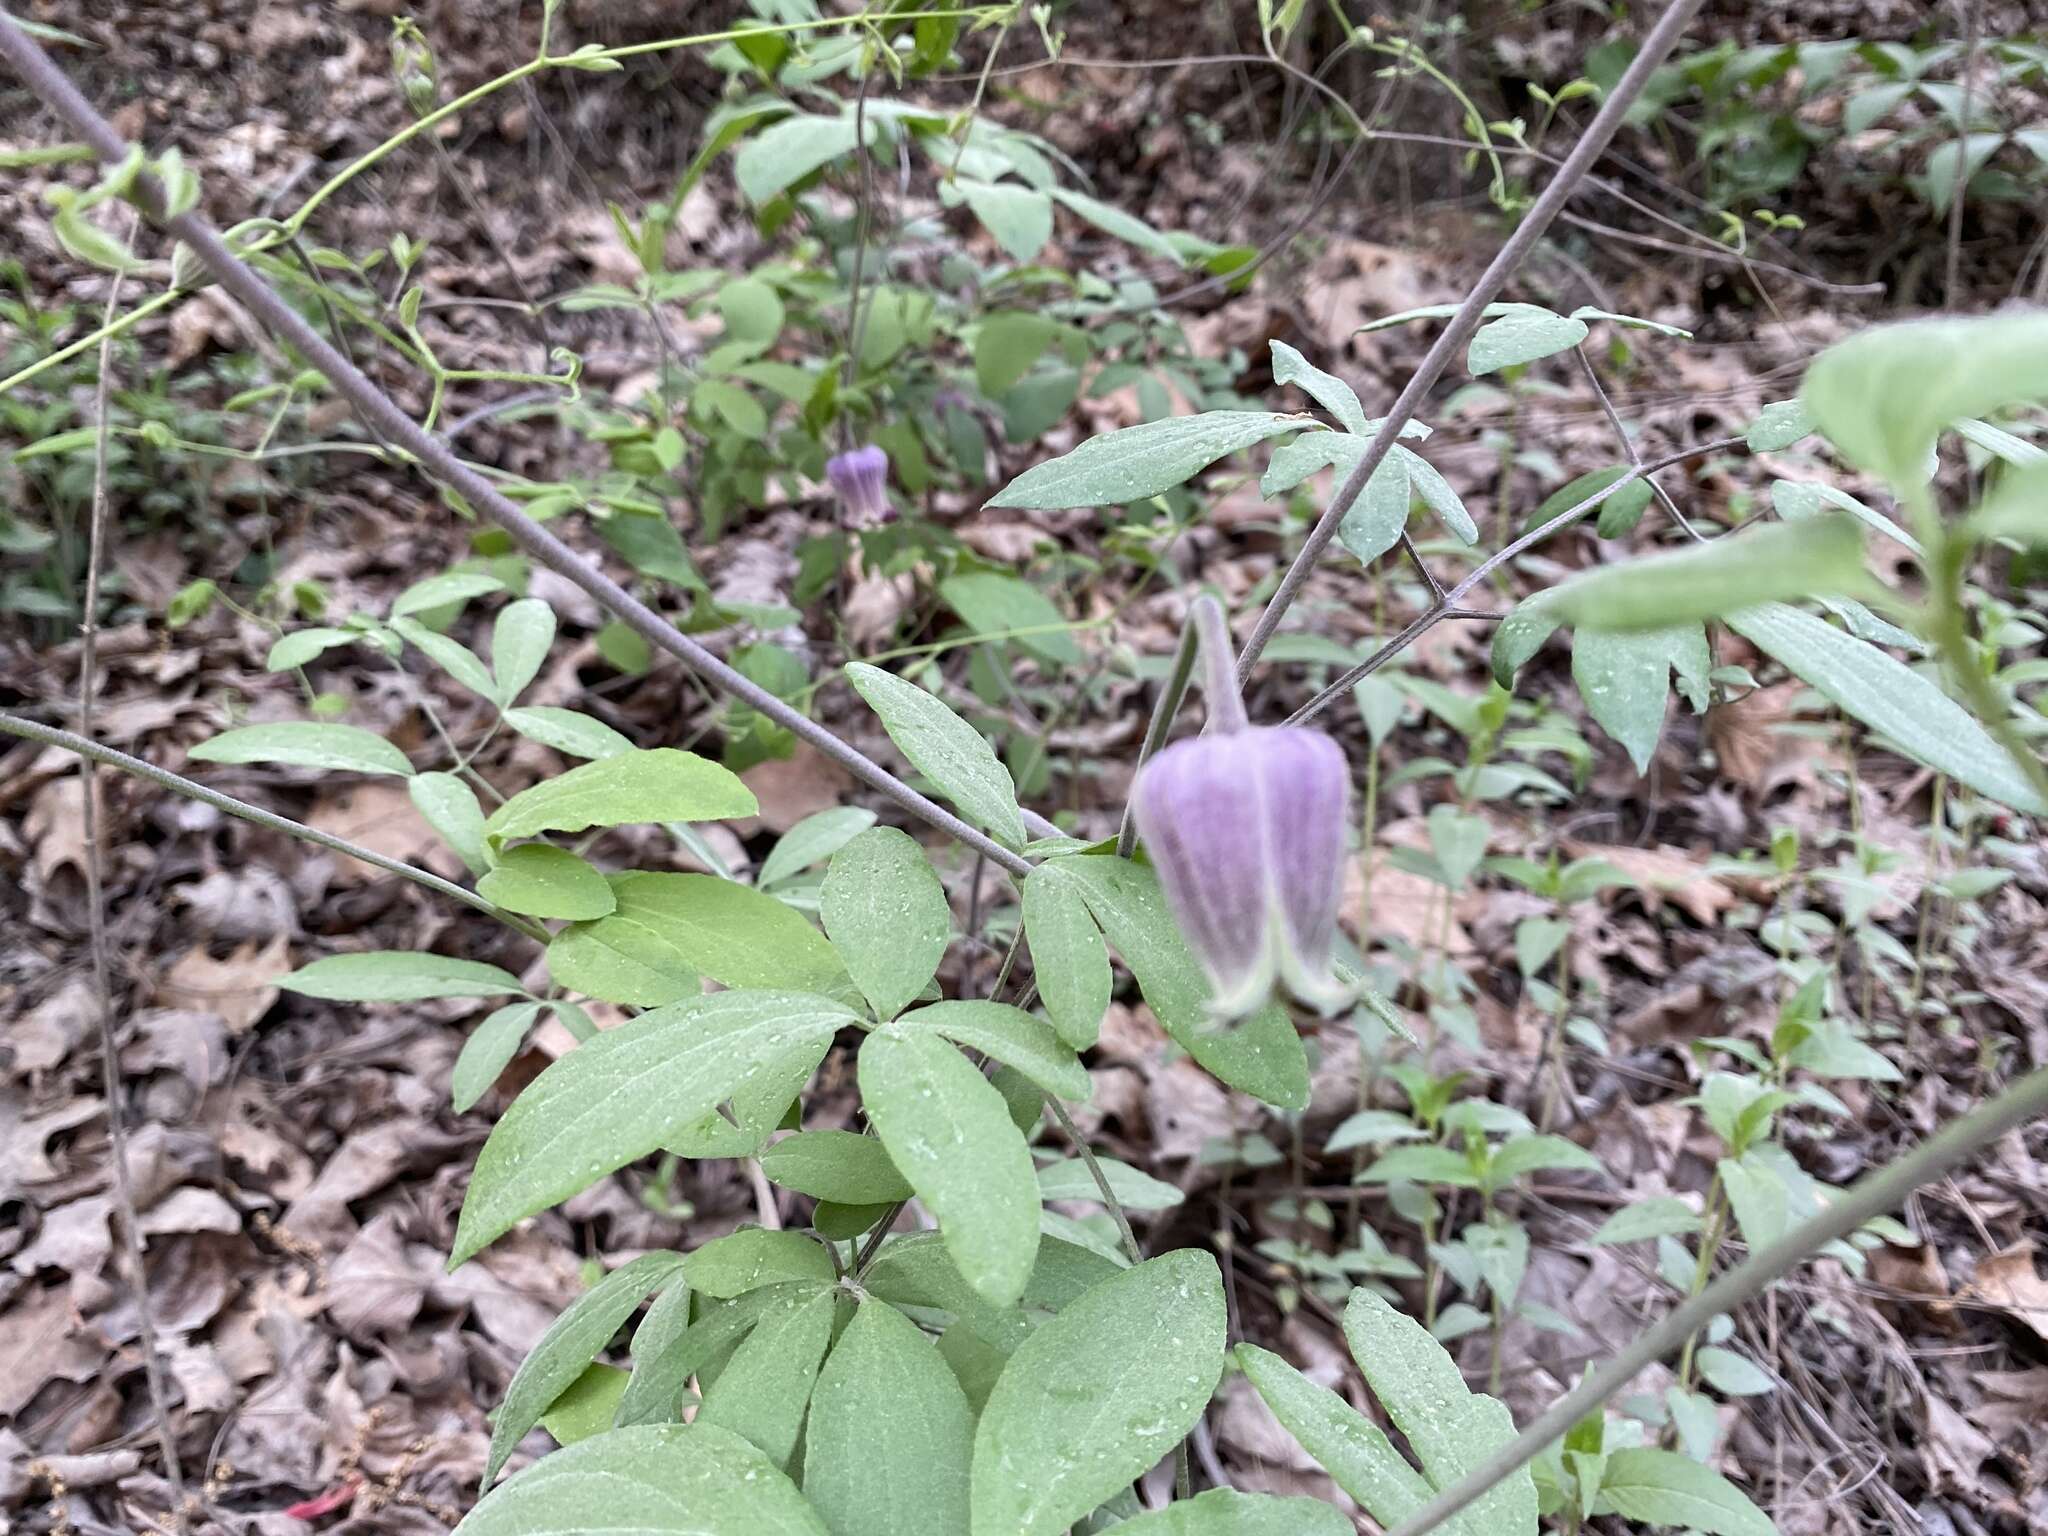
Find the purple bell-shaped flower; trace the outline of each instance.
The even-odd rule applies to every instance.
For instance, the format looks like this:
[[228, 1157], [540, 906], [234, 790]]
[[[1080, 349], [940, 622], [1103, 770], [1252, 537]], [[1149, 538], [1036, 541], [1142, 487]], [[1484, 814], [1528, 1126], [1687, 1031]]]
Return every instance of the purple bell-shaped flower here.
[[839, 501], [845, 526], [857, 530], [875, 528], [891, 520], [895, 514], [885, 490], [890, 460], [882, 447], [869, 444], [832, 457], [826, 463], [826, 476]]
[[1333, 977], [1331, 965], [1346, 848], [1350, 777], [1344, 753], [1331, 738], [1307, 728], [1248, 728], [1236, 692], [1227, 639], [1210, 642], [1222, 629], [1220, 611], [1205, 629], [1211, 721], [1208, 733], [1167, 746], [1142, 768], [1132, 803], [1136, 825], [1178, 924], [1213, 985], [1212, 1012], [1224, 1020], [1240, 1019], [1266, 1005], [1278, 983], [1302, 1003], [1326, 1014], [1353, 1001], [1354, 991]]

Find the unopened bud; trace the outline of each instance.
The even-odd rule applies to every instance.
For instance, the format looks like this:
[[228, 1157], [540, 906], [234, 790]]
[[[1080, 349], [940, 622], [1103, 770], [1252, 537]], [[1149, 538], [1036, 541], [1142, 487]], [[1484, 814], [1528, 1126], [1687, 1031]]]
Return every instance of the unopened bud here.
[[844, 525], [857, 530], [875, 528], [891, 520], [895, 514], [887, 496], [886, 484], [889, 462], [886, 452], [877, 445], [866, 445], [828, 459], [826, 466], [827, 478], [839, 501]]
[[1282, 727], [1221, 731], [1178, 742], [1160, 751], [1140, 773], [1133, 798], [1137, 826], [1179, 926], [1213, 985], [1212, 1011], [1225, 1020], [1241, 1018], [1265, 1006], [1278, 982], [1297, 1000], [1324, 1013], [1349, 1003], [1352, 993], [1331, 974], [1348, 816], [1349, 769], [1342, 750], [1329, 737], [1312, 730]]

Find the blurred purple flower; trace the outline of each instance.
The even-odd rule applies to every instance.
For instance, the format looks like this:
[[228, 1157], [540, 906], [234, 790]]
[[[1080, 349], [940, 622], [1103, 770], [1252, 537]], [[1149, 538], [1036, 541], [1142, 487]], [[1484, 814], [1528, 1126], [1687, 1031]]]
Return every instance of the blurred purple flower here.
[[830, 458], [826, 465], [827, 478], [839, 500], [843, 522], [852, 529], [871, 529], [889, 521], [895, 516], [886, 491], [889, 462], [887, 454], [881, 447], [869, 444]]
[[1212, 1011], [1225, 1020], [1242, 1018], [1266, 1005], [1278, 981], [1300, 1002], [1326, 1013], [1346, 1004], [1354, 995], [1330, 971], [1345, 853], [1350, 779], [1345, 755], [1332, 739], [1314, 730], [1282, 727], [1215, 731], [1165, 747], [1142, 769], [1135, 787], [1133, 815], [1180, 928], [1213, 984]]

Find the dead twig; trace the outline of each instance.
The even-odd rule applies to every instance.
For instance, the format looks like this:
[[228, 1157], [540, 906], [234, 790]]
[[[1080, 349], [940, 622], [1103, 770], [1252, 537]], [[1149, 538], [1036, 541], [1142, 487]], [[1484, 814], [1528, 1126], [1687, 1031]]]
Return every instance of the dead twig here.
[[[138, 1338], [159, 1449], [174, 1505], [170, 1517], [175, 1531], [185, 1530], [187, 1495], [174, 1432], [127, 1155], [126, 1125], [105, 917], [98, 762], [81, 756], [83, 851], [90, 963], [98, 1022], [112, 1178], [123, 1250], [137, 1315]], [[100, 576], [108, 516], [109, 412], [113, 361], [111, 334], [101, 339], [94, 405], [95, 455], [90, 509], [84, 603], [81, 619], [79, 715], [82, 732], [90, 734], [95, 716]], [[103, 326], [110, 325], [117, 309], [122, 278], [117, 272], [110, 285]], [[131, 218], [131, 237], [138, 220]]]

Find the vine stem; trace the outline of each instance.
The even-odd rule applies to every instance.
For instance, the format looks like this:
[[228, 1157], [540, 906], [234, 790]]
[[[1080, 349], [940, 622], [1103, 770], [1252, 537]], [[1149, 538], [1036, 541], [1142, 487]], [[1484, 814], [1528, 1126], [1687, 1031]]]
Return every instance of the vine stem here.
[[1286, 725], [1300, 725], [1317, 714], [1444, 619], [1456, 617], [1494, 618], [1460, 607], [1461, 600], [1501, 566], [1544, 539], [1580, 519], [1629, 484], [1690, 458], [1725, 450], [1745, 443], [1743, 436], [1731, 436], [1677, 450], [1653, 460], [1640, 461], [1615, 480], [1563, 512], [1527, 532], [1486, 559], [1366, 661], [1346, 672], [1287, 718]]
[[[188, 1495], [170, 1414], [169, 1399], [127, 1151], [127, 1128], [104, 905], [104, 848], [98, 764], [90, 757], [80, 759], [88, 940], [96, 1008], [112, 1179], [125, 1258], [137, 1314], [138, 1338], [160, 1454], [173, 1504], [172, 1529], [185, 1531]], [[117, 272], [110, 283], [101, 330], [94, 408], [95, 448], [81, 632], [78, 717], [84, 730], [91, 731], [97, 700], [100, 581], [109, 511], [108, 469], [113, 323], [123, 276]], [[131, 210], [129, 239], [133, 237], [136, 216]]]
[[[1198, 645], [1196, 628], [1191, 618], [1183, 626], [1166, 682], [1155, 702], [1134, 772], [1140, 772], [1153, 755], [1164, 745], [1191, 679]], [[1119, 830], [1116, 853], [1119, 858], [1132, 858], [1137, 839], [1136, 824], [1127, 800]]]
[[[229, 249], [217, 231], [194, 211], [165, 218], [159, 185], [146, 174], [136, 179], [135, 196], [155, 222], [187, 245], [218, 281], [274, 334], [300, 352], [379, 433], [414, 456], [429, 474], [506, 532], [532, 558], [576, 584], [633, 631], [730, 696], [738, 699], [812, 746], [910, 815], [955, 838], [1019, 878], [1029, 872], [1029, 862], [940, 806], [733, 668], [651, 609], [521, 510], [476, 471], [461, 461], [443, 439], [425, 430], [310, 326], [267, 282]], [[0, 21], [0, 53], [42, 102], [66, 122], [105, 163], [119, 163], [130, 147], [35, 42], [11, 20]]]
[[57, 747], [89, 761], [115, 767], [188, 799], [203, 803], [234, 817], [326, 848], [396, 875], [493, 918], [543, 946], [552, 937], [545, 928], [498, 907], [464, 887], [435, 874], [248, 803], [83, 736], [0, 711], [0, 733]]
[[1825, 1210], [1761, 1250], [1668, 1314], [1546, 1411], [1517, 1438], [1388, 1532], [1388, 1536], [1426, 1536], [1518, 1469], [1627, 1385], [1640, 1371], [1671, 1353], [1712, 1319], [1749, 1301], [1828, 1243], [1844, 1238], [1867, 1222], [1900, 1207], [1914, 1190], [1944, 1175], [1981, 1148], [2048, 1111], [2048, 1068], [2030, 1074], [1884, 1169], [1860, 1181]]
[[1239, 658], [1240, 677], [1248, 676], [1345, 517], [1451, 361], [1477, 327], [1487, 306], [1495, 299], [1606, 148], [1633, 103], [1701, 7], [1703, 0], [1672, 0], [1576, 145], [1438, 336], [1380, 424], [1368, 448], [1315, 525], [1259, 619]]

